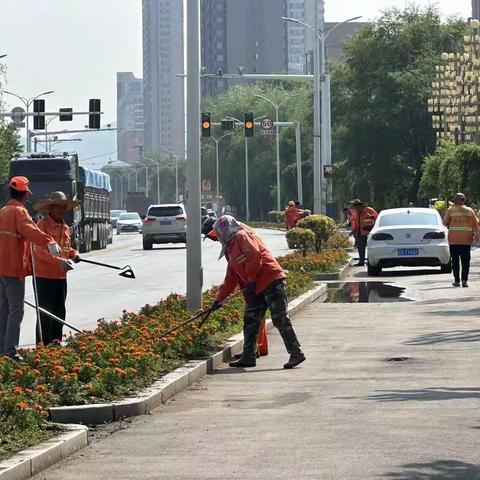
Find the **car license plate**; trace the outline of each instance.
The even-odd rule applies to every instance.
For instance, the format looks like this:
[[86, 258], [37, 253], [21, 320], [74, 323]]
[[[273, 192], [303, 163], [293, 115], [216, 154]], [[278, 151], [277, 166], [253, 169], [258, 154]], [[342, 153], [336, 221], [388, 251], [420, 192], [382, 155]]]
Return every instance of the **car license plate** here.
[[419, 254], [419, 249], [417, 248], [406, 248], [404, 249], [398, 249], [398, 256], [418, 256]]
[[171, 225], [172, 223], [171, 221], [163, 220], [165, 221], [160, 221], [160, 225]]

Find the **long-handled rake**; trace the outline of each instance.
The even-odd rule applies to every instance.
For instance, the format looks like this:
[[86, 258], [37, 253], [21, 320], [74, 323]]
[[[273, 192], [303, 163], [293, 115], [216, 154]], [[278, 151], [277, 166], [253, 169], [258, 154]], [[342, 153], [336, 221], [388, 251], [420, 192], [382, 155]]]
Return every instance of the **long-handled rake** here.
[[91, 260], [88, 260], [83, 258], [79, 258], [79, 261], [82, 262], [92, 264], [98, 266], [104, 267], [117, 270], [122, 270], [122, 272], [118, 275], [127, 278], [134, 279], [136, 278], [134, 273], [132, 269], [129, 265], [123, 266], [125, 267], [120, 267], [104, 263]]
[[34, 304], [24, 299], [24, 303], [29, 306], [37, 310], [42, 313], [56, 321], [73, 330], [79, 333], [83, 333], [83, 332], [74, 326], [61, 319], [50, 312], [41, 307], [38, 307]]
[[[169, 329], [161, 334], [159, 338], [163, 338], [182, 327], [197, 320], [201, 318], [199, 325], [199, 327], [203, 326], [203, 325], [214, 310], [211, 306], [207, 309], [203, 310], [199, 312], [195, 315], [180, 323]], [[243, 290], [239, 290], [228, 297], [221, 303], [222, 306], [236, 297], [243, 293]]]

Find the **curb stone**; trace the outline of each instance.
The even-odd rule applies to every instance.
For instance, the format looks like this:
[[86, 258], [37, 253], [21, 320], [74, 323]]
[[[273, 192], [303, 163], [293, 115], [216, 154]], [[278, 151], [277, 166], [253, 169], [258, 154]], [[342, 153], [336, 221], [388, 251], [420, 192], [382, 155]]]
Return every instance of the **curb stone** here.
[[353, 264], [353, 259], [351, 259], [351, 260], [341, 268], [339, 272], [333, 273], [320, 273], [320, 272], [315, 274], [315, 280], [318, 281], [323, 281], [342, 280], [346, 277], [351, 268]]
[[68, 424], [64, 425], [69, 431], [63, 433], [57, 437], [43, 442], [36, 446], [29, 448], [18, 453], [4, 462], [0, 462], [0, 480], [22, 480], [30, 478], [48, 467], [88, 445], [88, 428], [82, 425]]
[[[50, 407], [50, 414], [52, 421], [60, 423], [77, 423], [89, 425], [94, 425], [116, 421], [126, 417], [147, 414], [152, 410], [177, 394], [185, 390], [188, 386], [197, 381], [242, 350], [243, 346], [243, 332], [229, 338], [221, 351], [204, 360], [191, 360], [181, 367], [167, 374], [155, 382], [151, 386], [135, 397], [125, 399], [118, 402], [93, 405], [85, 405], [62, 407]], [[288, 312], [293, 317], [307, 305], [326, 296], [326, 285], [320, 285], [290, 302]], [[273, 330], [273, 322], [269, 319], [266, 323], [266, 331]]]

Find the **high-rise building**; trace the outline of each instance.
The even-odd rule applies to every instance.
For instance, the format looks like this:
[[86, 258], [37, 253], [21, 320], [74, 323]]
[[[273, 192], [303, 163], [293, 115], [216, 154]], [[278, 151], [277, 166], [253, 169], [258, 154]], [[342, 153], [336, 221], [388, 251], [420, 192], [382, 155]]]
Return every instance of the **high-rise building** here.
[[[202, 65], [211, 73], [215, 73], [221, 70], [226, 73], [237, 73], [240, 66], [247, 73], [263, 73], [286, 72], [288, 67], [287, 44], [287, 27], [281, 17], [287, 15], [287, 0], [202, 0]], [[218, 93], [227, 87], [227, 81], [223, 79], [203, 79], [203, 95], [212, 95]]]
[[134, 76], [132, 72], [117, 72], [117, 160], [132, 164], [138, 159], [138, 147], [144, 144], [143, 136], [144, 125], [143, 112], [143, 80]]
[[479, 19], [480, 19], [480, 0], [472, 0], [472, 18]]
[[170, 150], [178, 154], [184, 154], [185, 128], [184, 81], [178, 74], [184, 73], [183, 4], [183, 0], [143, 0], [143, 51], [144, 99], [144, 151], [161, 151]]

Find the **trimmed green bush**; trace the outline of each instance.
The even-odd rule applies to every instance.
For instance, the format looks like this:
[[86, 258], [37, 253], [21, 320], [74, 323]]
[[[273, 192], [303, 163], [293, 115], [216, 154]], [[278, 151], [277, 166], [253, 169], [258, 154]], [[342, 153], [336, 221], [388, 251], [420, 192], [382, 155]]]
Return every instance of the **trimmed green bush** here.
[[329, 217], [322, 215], [311, 215], [303, 219], [298, 222], [298, 227], [311, 230], [315, 236], [315, 249], [318, 253], [321, 249], [323, 243], [327, 241], [329, 237], [333, 234], [336, 228], [336, 224], [334, 220]]
[[296, 227], [286, 232], [286, 238], [288, 246], [292, 249], [296, 248], [301, 249], [304, 253], [309, 250], [313, 250], [315, 247], [315, 235], [312, 230], [309, 229]]
[[284, 212], [282, 211], [269, 211], [267, 215], [269, 222], [275, 223], [278, 224], [283, 224], [284, 222]]

